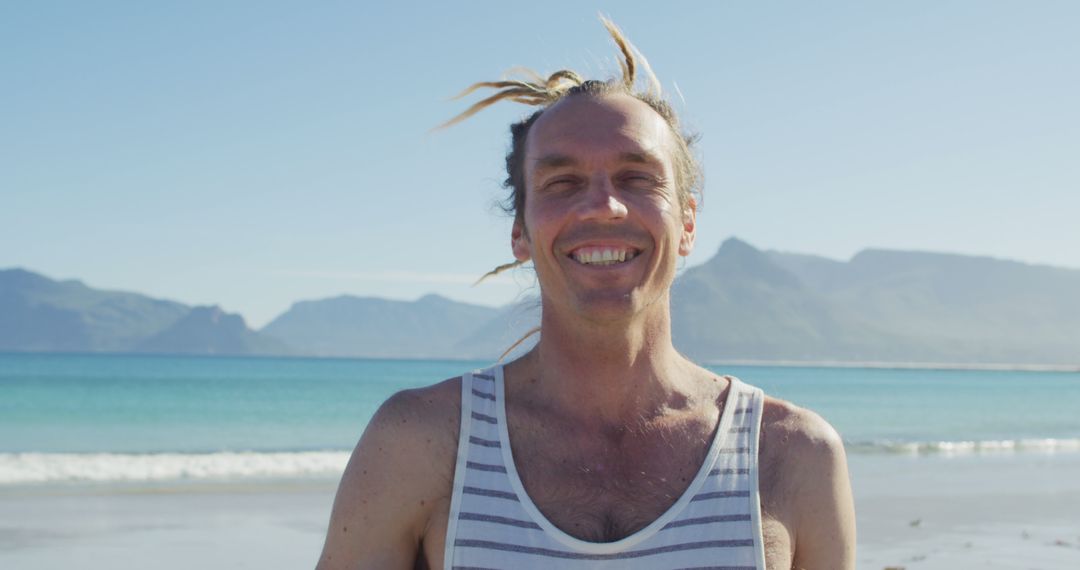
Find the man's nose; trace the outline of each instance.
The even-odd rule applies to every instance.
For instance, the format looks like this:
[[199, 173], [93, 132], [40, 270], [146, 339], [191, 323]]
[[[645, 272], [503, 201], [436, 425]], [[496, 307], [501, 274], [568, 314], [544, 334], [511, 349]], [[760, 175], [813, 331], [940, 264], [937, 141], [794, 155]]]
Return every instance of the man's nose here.
[[603, 220], [620, 219], [627, 215], [627, 207], [618, 193], [617, 189], [607, 176], [596, 176], [591, 181], [584, 197], [584, 202], [582, 206], [582, 214], [585, 219]]

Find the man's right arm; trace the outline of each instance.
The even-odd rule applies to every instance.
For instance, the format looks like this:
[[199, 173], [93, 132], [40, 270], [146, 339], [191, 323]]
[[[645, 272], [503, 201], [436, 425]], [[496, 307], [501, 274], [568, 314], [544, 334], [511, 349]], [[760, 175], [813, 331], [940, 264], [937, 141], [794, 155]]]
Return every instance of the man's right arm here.
[[371, 568], [412, 570], [418, 557], [422, 556], [421, 547], [432, 516], [449, 501], [456, 453], [460, 403], [460, 379], [455, 379], [427, 388], [399, 392], [386, 401], [368, 424], [347, 465], [336, 495], [326, 539], [316, 570]]

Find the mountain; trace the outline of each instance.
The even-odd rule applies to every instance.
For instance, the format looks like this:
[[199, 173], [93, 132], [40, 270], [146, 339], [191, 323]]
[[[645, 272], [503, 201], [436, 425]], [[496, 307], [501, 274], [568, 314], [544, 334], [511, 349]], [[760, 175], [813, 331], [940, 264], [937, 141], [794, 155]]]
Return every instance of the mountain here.
[[865, 360], [871, 355], [873, 347], [888, 346], [891, 339], [887, 332], [851, 326], [856, 321], [847, 309], [832, 302], [828, 296], [807, 287], [795, 273], [775, 263], [766, 255], [744, 242], [733, 238], [726, 241], [714, 257], [702, 265], [688, 269], [676, 280], [672, 290], [672, 334], [676, 347], [690, 357], [705, 360], [728, 359], [783, 360]]
[[[686, 269], [674, 282], [672, 292], [672, 334], [677, 349], [698, 361], [729, 360], [859, 361], [1002, 364], [1080, 364], [1080, 271], [983, 257], [869, 249], [844, 262], [811, 255], [761, 250], [732, 237], [704, 264]], [[500, 308], [464, 304], [432, 294], [412, 302], [348, 296], [298, 302], [257, 333], [248, 328], [240, 315], [229, 315], [217, 307], [190, 307], [137, 294], [95, 290], [77, 281], [54, 281], [26, 270], [0, 270], [0, 351], [93, 351], [216, 354], [293, 354], [354, 357], [495, 359], [539, 322], [540, 304], [534, 297]]]
[[239, 315], [226, 313], [218, 306], [192, 308], [187, 314], [169, 327], [140, 342], [132, 349], [136, 352], [178, 354], [224, 355], [280, 355], [292, 352], [284, 342], [257, 333], [248, 328], [243, 318]]
[[750, 359], [773, 360], [1077, 364], [1080, 360], [1080, 271], [980, 257], [935, 253], [876, 250], [863, 250], [846, 263], [815, 256], [758, 250], [732, 237], [707, 263], [687, 270], [674, 284], [672, 296], [673, 335], [677, 348], [698, 359]]
[[[687, 269], [674, 283], [672, 293], [673, 338], [677, 349], [697, 360], [770, 360], [1077, 364], [1080, 360], [1080, 271], [1029, 265], [996, 259], [932, 253], [865, 250], [846, 263], [815, 256], [761, 250], [732, 237], [705, 264]], [[262, 330], [309, 354], [372, 357], [495, 358], [539, 322], [540, 303], [533, 297], [499, 309], [467, 305], [430, 295], [415, 302], [346, 297], [299, 303]]]
[[[769, 252], [764, 255], [799, 278], [810, 292], [828, 299], [837, 312], [845, 311], [849, 329], [886, 331], [897, 340], [891, 351], [909, 360], [977, 362], [1048, 363], [1080, 363], [1080, 271], [989, 258], [951, 254], [878, 250], [863, 250], [845, 264], [803, 255]], [[883, 346], [875, 350], [882, 360], [895, 360]]]
[[[527, 297], [519, 301], [500, 308], [495, 316], [469, 334], [462, 337], [454, 348], [464, 354], [470, 354], [472, 358], [483, 359], [492, 359], [507, 353], [506, 357], [511, 359], [523, 353], [535, 343], [539, 335], [525, 336], [539, 325], [541, 305], [538, 297]], [[522, 341], [519, 345], [514, 346], [518, 341]]]
[[355, 356], [393, 358], [486, 358], [490, 353], [477, 352], [477, 345], [459, 346], [461, 339], [470, 335], [477, 329], [493, 320], [499, 313], [498, 309], [456, 302], [437, 295], [428, 295], [414, 302], [358, 297], [345, 295], [328, 299], [297, 302], [261, 330], [264, 334], [281, 340], [306, 354], [321, 356]]
[[259, 354], [292, 352], [279, 341], [266, 339], [247, 328], [240, 316], [226, 314], [218, 308], [193, 308], [180, 303], [152, 298], [141, 294], [93, 289], [76, 280], [57, 281], [23, 269], [0, 270], [0, 351], [79, 352], [141, 352], [219, 354]]
[[126, 351], [143, 339], [175, 323], [190, 310], [180, 303], [155, 299], [140, 294], [93, 289], [76, 280], [55, 281], [23, 269], [0, 270], [0, 350], [15, 351]]

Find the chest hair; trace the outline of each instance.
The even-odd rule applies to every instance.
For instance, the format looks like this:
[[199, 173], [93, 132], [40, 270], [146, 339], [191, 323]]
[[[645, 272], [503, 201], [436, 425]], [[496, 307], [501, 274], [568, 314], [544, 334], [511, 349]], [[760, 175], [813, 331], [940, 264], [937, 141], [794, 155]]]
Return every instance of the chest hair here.
[[592, 542], [612, 542], [626, 537], [649, 525], [670, 508], [684, 493], [700, 470], [712, 438], [713, 422], [705, 419], [679, 421], [657, 426], [632, 426], [606, 433], [586, 433], [566, 427], [554, 428], [525, 421], [517, 425], [510, 424], [514, 460], [526, 491], [543, 515], [554, 525], [573, 537]]

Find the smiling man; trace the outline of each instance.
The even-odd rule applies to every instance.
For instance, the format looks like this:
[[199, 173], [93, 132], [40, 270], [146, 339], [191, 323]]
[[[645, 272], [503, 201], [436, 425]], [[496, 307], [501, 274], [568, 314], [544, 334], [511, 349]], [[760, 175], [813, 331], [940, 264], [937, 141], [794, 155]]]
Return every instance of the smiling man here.
[[511, 239], [516, 263], [532, 262], [541, 288], [542, 312], [539, 343], [521, 359], [391, 397], [373, 418], [353, 454], [339, 488], [319, 568], [571, 569], [683, 569], [694, 568], [838, 570], [854, 568], [854, 516], [843, 446], [837, 433], [815, 413], [770, 397], [736, 378], [714, 374], [680, 355], [671, 343], [670, 292], [679, 259], [693, 249], [698, 168], [671, 108], [661, 99], [654, 77], [649, 92], [635, 92], [636, 53], [612, 24], [604, 21], [624, 55], [622, 80], [585, 81], [569, 70], [533, 80], [475, 84], [501, 90], [459, 117], [463, 118], [502, 98], [539, 106], [535, 114], [511, 127], [512, 148], [506, 162], [515, 218]]

